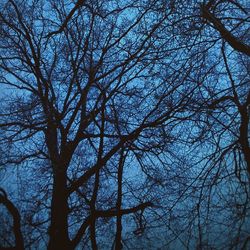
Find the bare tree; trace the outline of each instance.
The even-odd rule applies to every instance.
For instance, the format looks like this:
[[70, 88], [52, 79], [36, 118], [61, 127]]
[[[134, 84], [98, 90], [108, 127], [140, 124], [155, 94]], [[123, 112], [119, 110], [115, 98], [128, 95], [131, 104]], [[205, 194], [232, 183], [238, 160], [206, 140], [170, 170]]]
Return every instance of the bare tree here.
[[[186, 70], [177, 70], [165, 60], [172, 49], [173, 55], [177, 55], [178, 48], [173, 47], [166, 51], [167, 40], [160, 40], [161, 33], [167, 28], [168, 17], [172, 14], [171, 6], [162, 12], [162, 4], [154, 2], [143, 3], [93, 2], [78, 8], [78, 2], [70, 11], [63, 1], [42, 3], [32, 2], [25, 3], [8, 1], [1, 10], [1, 26], [1, 83], [14, 90], [13, 94], [6, 90], [11, 99], [5, 101], [2, 116], [1, 126], [5, 132], [3, 139], [4, 145], [11, 147], [10, 154], [3, 158], [3, 165], [28, 164], [33, 175], [36, 170], [32, 163], [46, 165], [43, 170], [50, 179], [50, 185], [40, 182], [48, 200], [42, 201], [42, 206], [49, 209], [48, 214], [44, 213], [43, 221], [47, 222], [46, 215], [50, 219], [48, 249], [68, 249], [77, 247], [89, 227], [92, 249], [97, 249], [97, 223], [99, 219], [117, 217], [117, 239], [116, 246], [120, 249], [121, 235], [121, 216], [143, 210], [154, 205], [147, 197], [131, 199], [131, 203], [122, 204], [122, 170], [118, 159], [121, 151], [157, 151], [164, 147], [166, 138], [157, 139], [160, 131], [164, 132], [167, 122], [173, 123], [179, 119], [175, 114], [186, 106], [189, 95], [195, 87], [191, 85], [183, 89], [183, 82], [187, 76]], [[116, 180], [118, 184], [116, 207], [113, 200]], [[109, 193], [101, 186], [109, 182]], [[151, 138], [154, 145], [148, 146], [147, 138]], [[162, 70], [162, 65], [169, 65], [169, 70]], [[131, 18], [127, 16], [128, 11], [132, 14]], [[118, 173], [117, 179], [112, 176]]]
[[[246, 9], [243, 4], [230, 1], [210, 1], [201, 6], [187, 1], [96, 1], [34, 1], [8, 0], [1, 5], [0, 16], [0, 79], [4, 93], [1, 103], [1, 166], [8, 171], [13, 168], [21, 172], [16, 179], [22, 189], [22, 197], [14, 201], [13, 207], [26, 206], [21, 212], [21, 225], [14, 235], [23, 234], [25, 248], [42, 247], [50, 249], [101, 248], [119, 248], [136, 242], [143, 235], [152, 238], [153, 229], [155, 233], [166, 231], [170, 241], [161, 243], [166, 246], [177, 241], [184, 247], [213, 247], [208, 236], [214, 237], [222, 227], [223, 216], [217, 218], [217, 225], [212, 218], [219, 211], [217, 203], [221, 201], [225, 217], [238, 218], [236, 245], [247, 246], [249, 237], [245, 228], [249, 209], [249, 144], [248, 140], [249, 112], [249, 94], [246, 58], [249, 54], [246, 36]], [[234, 204], [241, 207], [235, 213], [233, 205], [227, 211], [227, 203], [230, 197], [235, 197]], [[244, 193], [241, 197], [238, 191], [244, 189]], [[3, 193], [3, 201], [9, 201]], [[241, 210], [240, 217], [234, 216]], [[224, 192], [231, 186], [230, 192]]]

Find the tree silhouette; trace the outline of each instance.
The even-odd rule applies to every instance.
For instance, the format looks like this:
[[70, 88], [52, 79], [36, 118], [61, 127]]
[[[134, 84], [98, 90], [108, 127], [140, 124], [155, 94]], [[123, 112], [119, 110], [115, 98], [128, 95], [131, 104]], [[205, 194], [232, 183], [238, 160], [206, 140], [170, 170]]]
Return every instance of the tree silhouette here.
[[[225, 243], [221, 238], [217, 245], [247, 247], [250, 232], [246, 228], [249, 212], [249, 140], [248, 136], [250, 95], [248, 84], [248, 63], [249, 47], [247, 43], [247, 9], [243, 3], [230, 1], [209, 1], [202, 5], [185, 1], [87, 1], [28, 1], [10, 0], [1, 4], [0, 15], [0, 76], [3, 93], [1, 103], [1, 171], [19, 173], [17, 177], [11, 173], [13, 184], [4, 182], [0, 201], [12, 215], [15, 241], [6, 233], [1, 237], [2, 247], [60, 249], [111, 248], [135, 247], [139, 238], [147, 235], [149, 239], [138, 243], [142, 245], [153, 241], [153, 234], [166, 231], [168, 237], [159, 247], [170, 247], [174, 241], [186, 248], [194, 246], [200, 249], [213, 246], [213, 239], [219, 230], [230, 231], [223, 228], [224, 216], [235, 220], [231, 242]], [[215, 223], [213, 218], [218, 211], [223, 211]], [[20, 197], [12, 194], [13, 190], [22, 193]]]

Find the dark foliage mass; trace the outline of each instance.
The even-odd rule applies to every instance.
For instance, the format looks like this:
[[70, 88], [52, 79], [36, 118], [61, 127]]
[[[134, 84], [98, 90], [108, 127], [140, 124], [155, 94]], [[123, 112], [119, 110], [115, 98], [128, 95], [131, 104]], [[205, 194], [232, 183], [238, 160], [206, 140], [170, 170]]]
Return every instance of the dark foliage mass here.
[[0, 128], [0, 171], [1, 175], [0, 204], [0, 249], [48, 249], [52, 250], [91, 249], [248, 249], [250, 245], [250, 178], [249, 118], [250, 92], [249, 84], [250, 54], [249, 36], [250, 32], [249, 5], [245, 0], [209, 0], [205, 1], [175, 0], [92, 0], [2, 0], [0, 4], [0, 81], [1, 87]]

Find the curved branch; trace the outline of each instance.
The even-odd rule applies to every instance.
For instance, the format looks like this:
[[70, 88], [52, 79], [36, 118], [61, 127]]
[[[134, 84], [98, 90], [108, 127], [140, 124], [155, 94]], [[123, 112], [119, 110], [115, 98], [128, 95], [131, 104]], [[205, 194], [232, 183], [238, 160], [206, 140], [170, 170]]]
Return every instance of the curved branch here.
[[85, 0], [78, 0], [74, 7], [72, 9], [66, 17], [65, 19], [59, 28], [59, 29], [49, 33], [46, 37], [50, 37], [54, 35], [56, 35], [62, 32], [66, 27], [68, 23], [76, 11], [84, 4]]
[[219, 19], [217, 18], [211, 13], [206, 5], [202, 5], [201, 7], [202, 15], [204, 18], [213, 24], [215, 29], [220, 32], [221, 37], [227, 41], [230, 45], [232, 48], [249, 56], [250, 56], [250, 46], [242, 42], [237, 38], [229, 31], [228, 31]]
[[13, 229], [15, 237], [15, 247], [3, 248], [5, 247], [0, 247], [2, 249], [17, 249], [24, 250], [24, 243], [22, 234], [21, 229], [21, 219], [20, 214], [18, 210], [15, 206], [8, 198], [6, 193], [4, 189], [0, 188], [0, 204], [3, 204], [7, 209], [11, 215], [13, 219]]
[[94, 216], [95, 220], [96, 219], [100, 217], [107, 218], [114, 217], [119, 215], [120, 216], [128, 214], [138, 212], [136, 211], [144, 210], [145, 208], [154, 206], [155, 205], [151, 202], [144, 202], [146, 203], [142, 203], [134, 207], [126, 209], [122, 209], [118, 210], [117, 209], [105, 210], [96, 210], [94, 214], [92, 216], [88, 216], [83, 223], [77, 233], [73, 240], [71, 241], [71, 245], [73, 248], [74, 249], [79, 243], [86, 230], [90, 224]]

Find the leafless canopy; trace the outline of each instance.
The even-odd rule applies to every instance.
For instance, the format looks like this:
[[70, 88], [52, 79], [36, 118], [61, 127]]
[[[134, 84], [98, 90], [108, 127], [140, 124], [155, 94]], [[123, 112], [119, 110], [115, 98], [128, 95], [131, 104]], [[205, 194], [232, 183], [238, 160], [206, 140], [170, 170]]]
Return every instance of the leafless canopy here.
[[0, 232], [0, 246], [4, 249], [117, 249], [221, 249], [247, 249], [250, 243], [249, 218], [250, 205], [249, 198], [250, 157], [249, 136], [249, 112], [250, 100], [249, 77], [249, 21], [249, 7], [245, 1], [217, 0], [205, 1], [201, 4], [194, 1], [183, 0], [179, 1], [149, 0], [130, 1], [108, 0], [26, 0], [7, 0], [0, 3], [0, 74], [1, 94], [0, 123], [1, 133], [0, 148], [1, 156], [0, 160], [1, 184], [0, 197], [2, 228]]

